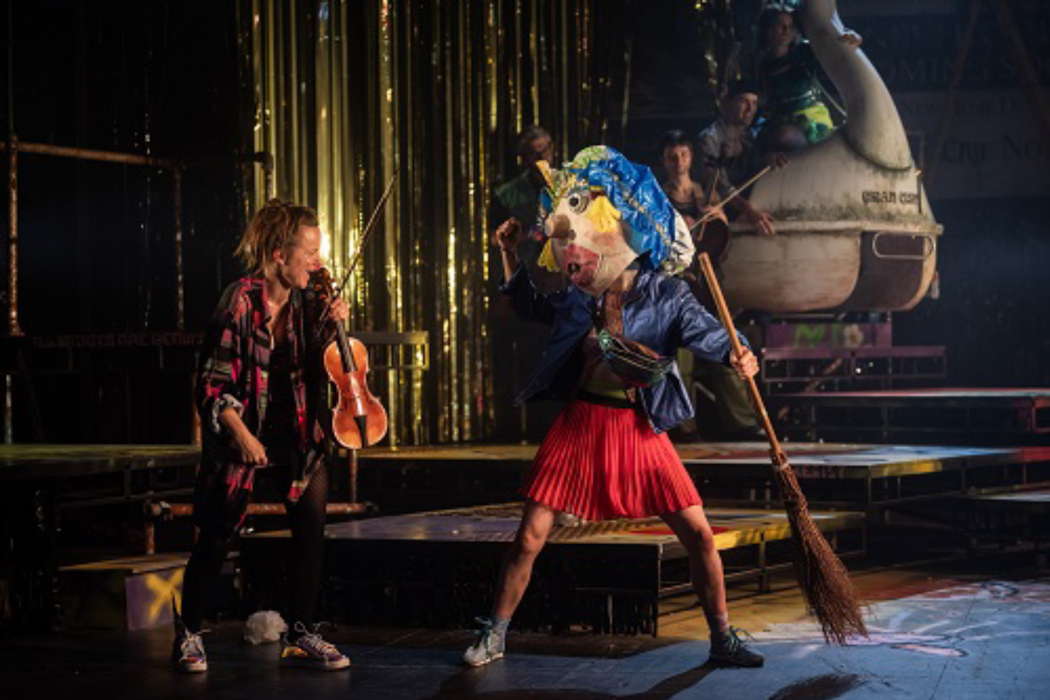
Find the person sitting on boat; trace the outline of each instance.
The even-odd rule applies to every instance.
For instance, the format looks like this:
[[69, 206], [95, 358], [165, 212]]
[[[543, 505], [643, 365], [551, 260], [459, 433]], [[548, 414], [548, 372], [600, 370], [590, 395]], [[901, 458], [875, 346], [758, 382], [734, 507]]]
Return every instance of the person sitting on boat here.
[[[688, 226], [692, 227], [700, 220], [701, 216], [711, 210], [712, 198], [700, 182], [695, 181], [692, 176], [692, 169], [694, 154], [692, 141], [682, 130], [674, 129], [666, 133], [661, 142], [660, 151], [662, 163], [666, 176], [662, 187], [672, 205], [682, 216]], [[724, 212], [718, 209], [714, 216], [725, 219]]]
[[[751, 129], [759, 104], [759, 91], [753, 83], [739, 80], [730, 85], [720, 104], [718, 118], [699, 133], [697, 140], [697, 149], [701, 167], [701, 182], [706, 190], [714, 187], [717, 200], [723, 200], [735, 187], [744, 183], [765, 165], [781, 166], [787, 162], [785, 157], [779, 153], [762, 156], [757, 147]], [[750, 205], [745, 192], [725, 204], [730, 217], [743, 216], [762, 234], [773, 235], [775, 231], [771, 215]]]
[[[827, 138], [836, 129], [827, 106], [823, 100], [824, 92], [819, 79], [820, 65], [809, 43], [801, 36], [791, 3], [774, 3], [766, 6], [759, 18], [758, 27], [759, 49], [756, 59], [756, 76], [765, 99], [763, 106], [767, 121], [761, 133], [767, 150], [774, 152], [790, 152]], [[856, 49], [863, 42], [859, 34], [845, 29], [840, 36], [840, 40]]]
[[[728, 223], [723, 209], [712, 209], [711, 199], [701, 184], [693, 180], [690, 173], [693, 156], [693, 143], [682, 130], [672, 130], [666, 133], [661, 143], [661, 156], [667, 178], [661, 185], [671, 204], [690, 228], [697, 251], [706, 250], [716, 261], [728, 240]], [[732, 369], [720, 362], [712, 362], [694, 358], [690, 352], [679, 351], [678, 360], [684, 376], [690, 376], [710, 389], [716, 398], [714, 403], [717, 416], [719, 437], [723, 439], [751, 439], [762, 436], [743, 382]], [[694, 259], [682, 276], [703, 306], [710, 308], [713, 303]], [[697, 431], [696, 423], [690, 420], [683, 423], [687, 435]], [[708, 211], [714, 217], [707, 225], [695, 226]]]

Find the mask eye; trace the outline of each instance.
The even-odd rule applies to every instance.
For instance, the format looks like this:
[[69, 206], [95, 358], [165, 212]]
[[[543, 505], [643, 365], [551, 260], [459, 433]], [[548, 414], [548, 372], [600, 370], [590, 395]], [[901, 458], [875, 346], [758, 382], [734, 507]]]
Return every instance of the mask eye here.
[[590, 197], [588, 192], [584, 191], [570, 193], [567, 199], [567, 204], [572, 211], [577, 214], [581, 214], [588, 208], [590, 201]]

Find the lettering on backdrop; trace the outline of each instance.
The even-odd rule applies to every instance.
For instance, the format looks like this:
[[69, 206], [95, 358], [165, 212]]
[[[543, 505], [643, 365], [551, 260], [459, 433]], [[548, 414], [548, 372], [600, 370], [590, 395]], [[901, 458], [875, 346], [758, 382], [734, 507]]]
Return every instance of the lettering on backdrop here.
[[[948, 129], [931, 178], [922, 182], [931, 199], [1018, 196], [1044, 196], [1050, 189], [1050, 146], [1043, 137], [1007, 45], [1001, 36], [994, 10], [982, 11], [947, 121]], [[856, 0], [842, 8], [844, 22], [865, 37], [862, 48], [889, 88], [913, 145], [913, 153], [921, 168], [930, 166], [947, 104], [947, 90], [953, 78], [955, 60], [969, 15], [961, 4], [948, 2], [931, 3], [928, 10], [916, 10], [912, 3], [877, 0]], [[1043, 87], [1050, 85], [1050, 3], [1020, 0], [1011, 4], [1030, 59]], [[918, 194], [895, 192], [862, 192], [864, 204], [918, 205]], [[921, 139], [924, 149], [916, 147]]]

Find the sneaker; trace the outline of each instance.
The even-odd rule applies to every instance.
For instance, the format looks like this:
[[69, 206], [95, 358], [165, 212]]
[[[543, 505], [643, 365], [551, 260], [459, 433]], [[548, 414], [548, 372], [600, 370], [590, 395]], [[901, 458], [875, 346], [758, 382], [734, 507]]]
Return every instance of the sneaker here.
[[190, 632], [186, 627], [179, 624], [176, 628], [176, 635], [173, 645], [171, 660], [172, 666], [176, 671], [188, 673], [199, 673], [207, 670], [207, 660], [201, 635], [197, 633]]
[[712, 639], [709, 661], [717, 664], [744, 667], [761, 667], [765, 661], [763, 656], [749, 649], [740, 638], [739, 634], [744, 631], [730, 626], [727, 635], [721, 635], [719, 640]]
[[491, 618], [480, 617], [475, 620], [482, 625], [477, 642], [466, 650], [463, 656], [464, 661], [468, 666], [476, 667], [484, 665], [496, 660], [503, 658], [505, 650], [505, 643], [506, 625], [498, 630], [496, 624]]
[[282, 665], [310, 668], [326, 671], [344, 669], [351, 665], [350, 659], [339, 651], [334, 645], [324, 640], [316, 631], [312, 632], [300, 622], [296, 622], [292, 629], [296, 635], [294, 642], [284, 640], [280, 658]]

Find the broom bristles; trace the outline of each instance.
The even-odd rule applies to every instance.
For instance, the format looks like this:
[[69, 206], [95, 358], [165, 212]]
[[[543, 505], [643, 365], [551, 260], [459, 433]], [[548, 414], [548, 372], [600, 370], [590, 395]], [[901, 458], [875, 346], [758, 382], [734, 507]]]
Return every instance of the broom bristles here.
[[[785, 455], [782, 451], [753, 375], [746, 379], [749, 396], [770, 443], [771, 457], [796, 546], [795, 568], [797, 577], [807, 602], [819, 621], [826, 641], [843, 644], [851, 634], [868, 635], [859, 604], [847, 571], [809, 515], [806, 500]], [[727, 331], [733, 351], [739, 355], [743, 352], [728, 306], [723, 295], [709, 255], [702, 252], [698, 257], [702, 271], [716, 305], [721, 320]]]
[[784, 504], [796, 545], [796, 574], [806, 602], [817, 618], [827, 643], [844, 644], [850, 635], [868, 636], [860, 605], [846, 568], [834, 552], [808, 512], [808, 506], [791, 466], [786, 463], [776, 470]]

